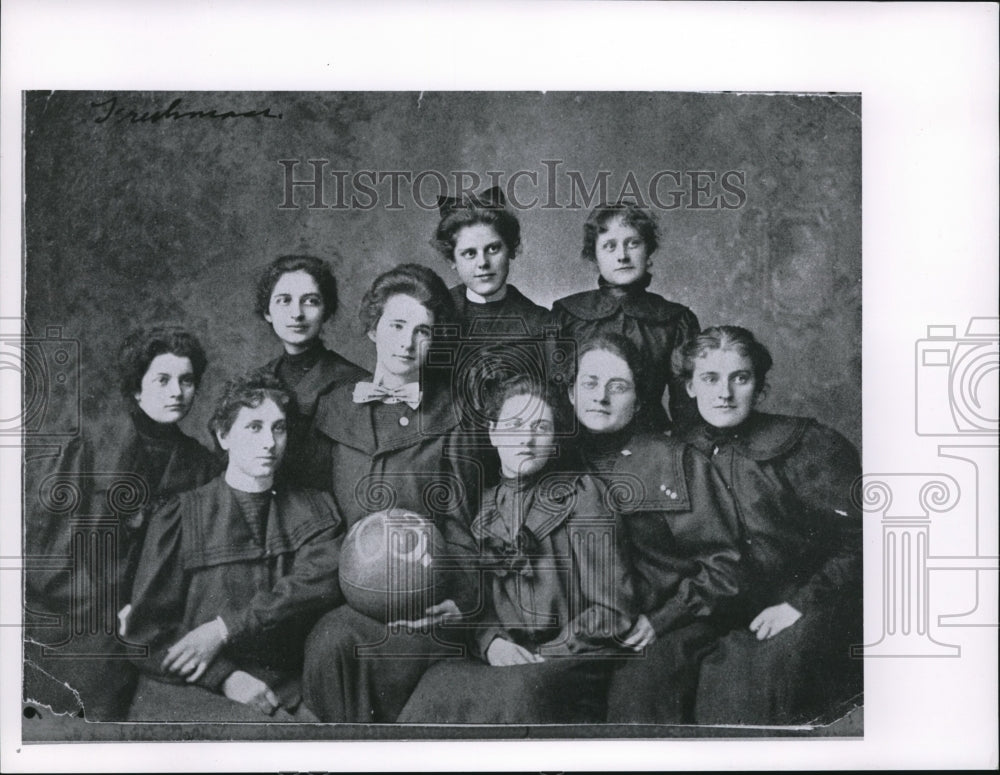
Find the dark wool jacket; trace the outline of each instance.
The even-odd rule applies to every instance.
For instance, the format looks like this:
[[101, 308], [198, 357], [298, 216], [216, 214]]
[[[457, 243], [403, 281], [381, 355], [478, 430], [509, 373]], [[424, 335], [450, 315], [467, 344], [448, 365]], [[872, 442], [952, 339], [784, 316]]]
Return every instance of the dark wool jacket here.
[[644, 384], [636, 386], [641, 403], [640, 415], [635, 420], [637, 430], [662, 431], [671, 425], [661, 402], [665, 388], [670, 385], [669, 405], [675, 426], [686, 424], [692, 414], [691, 404], [680, 381], [671, 381], [671, 357], [674, 350], [697, 335], [700, 329], [698, 320], [690, 309], [646, 290], [651, 280], [648, 274], [645, 279], [626, 287], [611, 286], [600, 277], [598, 290], [579, 293], [558, 300], [553, 304], [552, 319], [562, 337], [574, 339], [578, 345], [595, 334], [617, 333], [630, 339], [645, 356], [647, 363], [647, 378]]
[[506, 296], [500, 301], [481, 303], [470, 301], [466, 295], [466, 286], [460, 284], [450, 289], [461, 328], [461, 337], [483, 337], [493, 339], [542, 337], [545, 325], [549, 325], [549, 310], [531, 301], [512, 285], [508, 285]]
[[[314, 425], [315, 458], [312, 462], [319, 474], [318, 485], [332, 493], [348, 529], [368, 514], [390, 508], [401, 508], [432, 517], [454, 554], [464, 556], [475, 552], [468, 529], [479, 502], [483, 473], [476, 449], [470, 447], [448, 390], [436, 385], [425, 389], [419, 409], [413, 410], [407, 404], [353, 403], [354, 384], [341, 384], [319, 399]], [[447, 592], [464, 612], [478, 606], [478, 587], [470, 568], [452, 577]]]
[[[200, 489], [180, 495], [152, 516], [137, 573], [127, 632], [128, 641], [149, 647], [149, 657], [138, 662], [141, 670], [159, 680], [183, 684], [184, 679], [162, 673], [160, 667], [167, 649], [192, 629], [221, 616], [230, 635], [226, 644], [196, 684], [220, 692], [222, 683], [234, 670], [246, 671], [268, 684], [280, 696], [289, 689], [301, 662], [305, 637], [317, 617], [343, 602], [338, 580], [338, 566], [344, 526], [330, 495], [316, 491], [273, 491], [263, 545], [258, 543], [229, 486], [221, 476]], [[285, 696], [281, 698], [294, 705], [297, 699]]]
[[860, 460], [854, 447], [841, 435], [809, 418], [754, 413], [739, 428], [719, 430], [704, 423], [688, 431], [687, 440], [711, 457], [736, 502], [747, 583], [744, 617], [753, 618], [765, 607], [786, 601], [803, 614], [820, 605], [859, 595], [862, 572], [862, 526], [860, 509], [852, 500], [852, 486], [861, 473]]
[[[647, 615], [659, 635], [696, 621], [720, 616], [732, 603], [740, 591], [739, 552], [736, 544], [734, 507], [722, 480], [705, 455], [665, 435], [627, 433], [605, 439], [595, 434], [586, 439], [581, 450], [586, 464], [607, 484], [618, 515], [625, 555], [632, 570], [638, 610]], [[606, 447], [608, 441], [616, 442], [611, 450]]]
[[[319, 398], [338, 385], [348, 383], [352, 385], [367, 374], [365, 370], [335, 352], [321, 346], [316, 361], [293, 387], [285, 383], [295, 400], [294, 411], [289, 413], [289, 434], [286, 455], [281, 471], [282, 481], [293, 489], [320, 487], [312, 478], [316, 475], [309, 463], [314, 453], [311, 444], [313, 420]], [[266, 364], [263, 370], [281, 380], [281, 365], [288, 356], [284, 354]]]
[[[155, 443], [164, 451], [160, 458], [162, 469], [153, 461], [140, 429], [150, 425], [135, 414], [124, 417], [104, 438], [96, 440], [86, 436], [70, 440], [60, 454], [47, 459], [25, 463], [25, 556], [72, 558], [72, 538], [68, 517], [75, 515], [115, 515], [119, 522], [115, 552], [118, 608], [127, 603], [148, 514], [169, 497], [205, 484], [222, 470], [222, 461], [197, 441], [184, 433], [175, 425], [159, 427]], [[59, 613], [67, 613], [73, 586], [73, 572], [52, 567], [51, 562], [44, 567], [26, 572], [26, 592], [33, 608]], [[74, 511], [69, 514], [49, 510], [69, 492], [73, 492]], [[85, 567], [79, 557], [77, 567]]]
[[506, 479], [487, 492], [471, 531], [479, 544], [486, 585], [486, 610], [476, 637], [479, 653], [483, 656], [493, 639], [501, 636], [545, 657], [614, 650], [633, 624], [632, 595], [626, 567], [615, 538], [615, 520], [606, 500], [604, 486], [591, 476], [544, 471], [532, 478], [517, 480]]

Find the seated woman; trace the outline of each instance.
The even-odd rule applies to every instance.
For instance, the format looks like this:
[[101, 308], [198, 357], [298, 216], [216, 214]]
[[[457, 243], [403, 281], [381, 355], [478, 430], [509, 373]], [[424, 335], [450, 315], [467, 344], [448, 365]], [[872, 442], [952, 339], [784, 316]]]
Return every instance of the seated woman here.
[[273, 260], [262, 272], [258, 280], [255, 303], [256, 311], [272, 328], [284, 350], [281, 356], [269, 362], [264, 369], [278, 378], [295, 399], [294, 406], [289, 415], [289, 451], [281, 473], [291, 486], [313, 487], [316, 472], [309, 466], [312, 456], [308, 441], [318, 398], [339, 384], [355, 382], [366, 374], [363, 369], [323, 345], [322, 327], [336, 312], [338, 302], [336, 281], [327, 263], [316, 257], [305, 255], [285, 255]]
[[637, 609], [643, 616], [625, 641], [637, 650], [645, 649], [644, 659], [626, 662], [614, 672], [608, 696], [608, 722], [683, 723], [691, 721], [700, 658], [718, 637], [716, 618], [739, 591], [738, 559], [733, 506], [723, 482], [705, 455], [666, 435], [644, 433], [636, 429], [641, 384], [645, 377], [644, 364], [636, 347], [625, 336], [599, 335], [583, 342], [578, 352], [577, 373], [569, 396], [583, 431], [578, 444], [586, 466], [604, 480], [615, 497], [621, 537], [633, 575]]
[[475, 636], [476, 659], [443, 660], [427, 670], [398, 720], [415, 723], [489, 723], [502, 724], [603, 722], [606, 691], [613, 661], [596, 657], [626, 657], [622, 639], [634, 623], [626, 567], [614, 540], [615, 520], [605, 501], [605, 487], [589, 475], [561, 472], [555, 467], [557, 395], [544, 384], [523, 376], [503, 379], [494, 391], [489, 435], [499, 454], [502, 482], [487, 492], [471, 530], [479, 545], [486, 592], [486, 610]]
[[209, 424], [219, 446], [229, 456], [225, 474], [201, 488], [178, 496], [152, 517], [138, 566], [127, 636], [131, 641], [148, 647], [148, 656], [138, 662], [142, 675], [128, 719], [148, 721], [214, 721], [315, 720], [301, 705], [299, 674], [305, 637], [318, 615], [342, 602], [337, 576], [342, 524], [330, 495], [316, 491], [274, 488], [274, 480], [286, 450], [286, 409], [291, 399], [276, 379], [258, 374], [229, 382]]
[[[179, 327], [162, 326], [135, 330], [127, 335], [118, 353], [119, 385], [126, 409], [102, 438], [87, 434], [70, 441], [62, 455], [53, 461], [24, 492], [34, 495], [45, 480], [62, 482], [80, 493], [77, 514], [107, 514], [112, 491], [134, 495], [115, 535], [115, 571], [107, 576], [99, 557], [75, 556], [77, 572], [29, 573], [26, 577], [28, 606], [34, 611], [62, 615], [73, 635], [46, 627], [31, 635], [28, 642], [29, 664], [25, 674], [26, 695], [44, 702], [51, 692], [39, 683], [38, 667], [76, 692], [88, 720], [121, 720], [127, 710], [137, 675], [120, 661], [127, 645], [120, 635], [111, 634], [128, 615], [133, 580], [148, 513], [170, 496], [204, 485], [222, 470], [219, 459], [178, 427], [190, 411], [207, 364], [206, 355], [196, 336]], [[49, 514], [39, 503], [27, 507], [26, 539], [29, 555], [73, 556], [73, 536], [64, 515]], [[65, 645], [56, 659], [34, 652], [36, 644]], [[97, 629], [77, 625], [98, 620]], [[89, 655], [78, 659], [66, 657], [69, 652]], [[108, 661], [92, 657], [95, 653], [108, 656]], [[46, 704], [62, 709], [58, 699]], [[82, 646], [81, 637], [91, 641]]]
[[[377, 276], [361, 303], [361, 317], [375, 346], [375, 370], [372, 379], [336, 387], [320, 399], [315, 420], [317, 458], [325, 472], [322, 484], [332, 491], [349, 528], [370, 513], [394, 507], [430, 516], [456, 554], [472, 552], [470, 504], [477, 504], [481, 473], [475, 464], [475, 450], [466, 450], [448, 383], [429, 379], [423, 369], [437, 327], [454, 321], [454, 309], [446, 286], [432, 270], [406, 263]], [[325, 721], [393, 722], [425, 668], [442, 655], [455, 653], [459, 646], [447, 643], [437, 626], [443, 618], [477, 610], [479, 603], [475, 573], [452, 573], [444, 601], [430, 608], [422, 627], [407, 627], [390, 635], [387, 625], [344, 606], [324, 616], [307, 642], [304, 678], [307, 704]], [[432, 627], [432, 633], [412, 631]]]
[[861, 472], [857, 451], [843, 436], [811, 419], [761, 413], [755, 408], [763, 394], [773, 358], [748, 330], [730, 325], [706, 329], [682, 351], [681, 375], [698, 407], [702, 422], [687, 434], [687, 441], [708, 454], [736, 499], [747, 584], [732, 622], [733, 628], [702, 665], [696, 715], [698, 723], [782, 724], [808, 720], [860, 692], [860, 660], [849, 659], [849, 644], [861, 642], [862, 527], [859, 508], [851, 502], [852, 485]]

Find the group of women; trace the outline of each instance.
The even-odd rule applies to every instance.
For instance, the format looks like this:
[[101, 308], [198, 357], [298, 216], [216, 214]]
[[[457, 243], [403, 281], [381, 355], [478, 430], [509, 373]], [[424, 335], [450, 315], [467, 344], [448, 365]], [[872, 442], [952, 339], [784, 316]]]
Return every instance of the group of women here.
[[[629, 202], [599, 206], [584, 223], [583, 258], [597, 265], [598, 289], [557, 300], [551, 313], [506, 282], [520, 243], [520, 225], [497, 191], [443, 201], [434, 244], [462, 281], [450, 291], [435, 271], [405, 263], [375, 278], [359, 311], [376, 356], [369, 372], [322, 345], [322, 327], [337, 309], [335, 280], [323, 260], [283, 255], [262, 271], [255, 308], [284, 346], [281, 357], [228, 383], [210, 422], [218, 459], [179, 430], [205, 368], [205, 356], [192, 334], [168, 327], [135, 332], [122, 348], [123, 393], [129, 406], [127, 464], [149, 483], [151, 508], [127, 532], [116, 583], [121, 622], [115, 641], [145, 647], [146, 656], [116, 663], [137, 666], [125, 706], [95, 701], [106, 717], [162, 721], [273, 720], [424, 723], [696, 723], [785, 724], [812, 719], [859, 691], [859, 669], [846, 654], [860, 636], [861, 519], [850, 492], [861, 465], [847, 440], [811, 419], [760, 412], [772, 356], [750, 331], [732, 325], [701, 329], [691, 310], [647, 291], [658, 229], [648, 213]], [[344, 533], [368, 514], [388, 507], [432, 517], [447, 546], [438, 601], [416, 619], [385, 624], [346, 605], [337, 578]], [[554, 348], [569, 341], [576, 350], [561, 367]]]

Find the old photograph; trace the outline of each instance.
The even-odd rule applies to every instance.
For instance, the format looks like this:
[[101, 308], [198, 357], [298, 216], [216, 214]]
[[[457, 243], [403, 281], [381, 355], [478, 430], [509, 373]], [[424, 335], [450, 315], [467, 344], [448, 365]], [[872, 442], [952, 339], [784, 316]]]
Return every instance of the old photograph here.
[[541, 3], [146, 3], [7, 0], [0, 25], [0, 761], [3, 771], [528, 771], [996, 767], [1000, 352], [997, 7], [987, 4], [545, 2]]
[[861, 99], [857, 94], [27, 92], [25, 108], [25, 406], [31, 409], [25, 463], [25, 734], [169, 739], [177, 722], [198, 722], [206, 739], [284, 735], [302, 739], [364, 736], [377, 723], [379, 736], [460, 735], [469, 724], [483, 737], [522, 734], [628, 737], [761, 734], [862, 734], [861, 625], [861, 512], [853, 488], [861, 472]]

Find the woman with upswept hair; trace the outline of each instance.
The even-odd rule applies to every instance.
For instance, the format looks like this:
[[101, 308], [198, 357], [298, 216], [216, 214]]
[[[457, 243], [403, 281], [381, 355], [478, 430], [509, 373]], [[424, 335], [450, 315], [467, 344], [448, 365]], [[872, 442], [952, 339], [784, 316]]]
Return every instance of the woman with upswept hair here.
[[[122, 633], [129, 616], [133, 580], [149, 514], [165, 499], [208, 482], [221, 468], [220, 460], [200, 443], [182, 431], [179, 425], [192, 407], [208, 361], [198, 338], [183, 327], [160, 325], [133, 330], [124, 338], [117, 357], [119, 383], [124, 409], [103, 436], [87, 434], [74, 438], [38, 479], [26, 487], [26, 494], [33, 498], [44, 481], [64, 482], [79, 491], [78, 513], [95, 515], [109, 512], [109, 495], [129, 492], [129, 511], [120, 513], [110, 568], [93, 566], [88, 557], [75, 557], [76, 568], [69, 573], [34, 571], [26, 575], [26, 596], [33, 611], [56, 613], [73, 622], [88, 622], [87, 633], [97, 621], [97, 631], [87, 634], [75, 633], [68, 645], [74, 653], [89, 653], [91, 658], [46, 657], [42, 652], [29, 657], [25, 678], [27, 696], [41, 699], [51, 694], [51, 688], [42, 688], [36, 665], [76, 692], [87, 720], [121, 720], [125, 715], [137, 677], [123, 656], [129, 643]], [[65, 519], [28, 500], [26, 537], [29, 555], [74, 556], [71, 531]], [[68, 636], [49, 627], [32, 634], [27, 649], [33, 652], [39, 643], [55, 646]]]
[[862, 523], [859, 507], [852, 501], [852, 486], [861, 472], [857, 451], [842, 435], [811, 418], [765, 413], [757, 409], [766, 389], [772, 356], [750, 331], [733, 325], [705, 329], [679, 353], [679, 374], [697, 405], [701, 421], [684, 435], [686, 441], [709, 456], [735, 500], [745, 586], [729, 620], [729, 632], [702, 664], [696, 711], [698, 723], [783, 724], [807, 721], [860, 692], [860, 661], [849, 658], [850, 644], [861, 642]]

